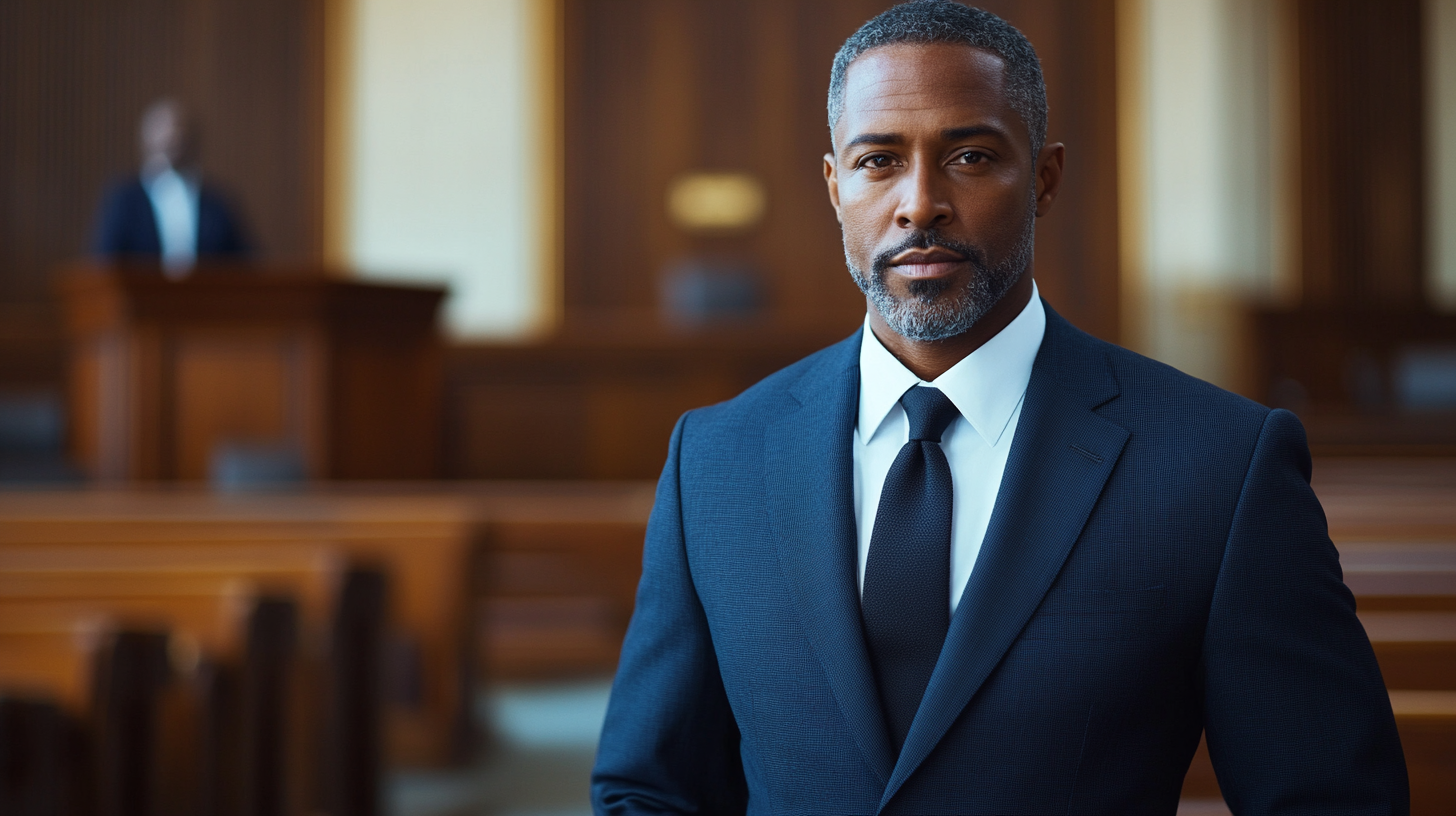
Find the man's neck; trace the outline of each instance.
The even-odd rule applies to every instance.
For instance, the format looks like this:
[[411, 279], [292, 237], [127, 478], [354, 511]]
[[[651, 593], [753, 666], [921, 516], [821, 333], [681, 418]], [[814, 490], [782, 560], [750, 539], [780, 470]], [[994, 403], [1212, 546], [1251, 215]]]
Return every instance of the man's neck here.
[[931, 382], [998, 334], [1020, 314], [1029, 302], [1033, 291], [1032, 269], [1028, 268], [1011, 288], [986, 314], [964, 333], [943, 340], [931, 341], [910, 340], [893, 331], [873, 304], [869, 304], [870, 327], [883, 346], [922, 381]]
[[190, 180], [195, 178], [195, 173], [192, 166], [184, 163], [174, 164], [164, 157], [151, 157], [143, 161], [139, 175], [145, 180], [150, 180], [169, 172], [174, 172], [181, 178]]

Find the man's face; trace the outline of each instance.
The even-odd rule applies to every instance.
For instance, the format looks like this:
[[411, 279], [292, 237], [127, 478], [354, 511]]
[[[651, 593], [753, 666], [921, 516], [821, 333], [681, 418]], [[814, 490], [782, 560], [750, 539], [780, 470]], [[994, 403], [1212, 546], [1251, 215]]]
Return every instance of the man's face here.
[[940, 340], [967, 332], [1016, 282], [1030, 264], [1037, 203], [1036, 166], [1026, 125], [1005, 100], [1003, 62], [994, 54], [957, 44], [899, 44], [866, 51], [851, 64], [846, 75], [843, 112], [833, 132], [836, 153], [825, 156], [825, 176], [842, 228], [847, 261], [857, 283], [892, 330], [911, 340]]
[[143, 161], [164, 161], [168, 165], [177, 167], [189, 160], [192, 143], [192, 136], [186, 112], [177, 103], [163, 102], [154, 105], [146, 111], [141, 121], [139, 133]]

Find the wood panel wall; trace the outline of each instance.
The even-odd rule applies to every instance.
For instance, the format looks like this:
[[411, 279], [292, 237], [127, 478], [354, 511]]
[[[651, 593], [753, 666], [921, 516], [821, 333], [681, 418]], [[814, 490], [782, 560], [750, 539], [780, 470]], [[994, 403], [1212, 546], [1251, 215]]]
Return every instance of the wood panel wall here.
[[[766, 283], [771, 324], [832, 327], [845, 334], [863, 317], [864, 301], [844, 268], [841, 238], [822, 180], [821, 157], [830, 148], [825, 109], [830, 64], [835, 51], [859, 25], [891, 4], [885, 0], [641, 0], [567, 0], [565, 7], [565, 293], [567, 322], [630, 314], [630, 320], [655, 319], [660, 274], [673, 261], [690, 255], [730, 258], [756, 266]], [[1039, 50], [1047, 80], [1051, 110], [1049, 138], [1068, 144], [1065, 190], [1053, 213], [1038, 223], [1036, 276], [1045, 296], [1073, 322], [1102, 337], [1116, 340], [1118, 317], [1116, 148], [1113, 5], [1112, 0], [1000, 0], [982, 4], [1020, 27]], [[664, 205], [670, 180], [688, 171], [743, 171], [759, 177], [768, 189], [768, 215], [753, 231], [729, 238], [688, 235], [671, 225]]]
[[1456, 447], [1456, 411], [1449, 405], [1411, 405], [1401, 392], [1402, 361], [1413, 348], [1456, 349], [1456, 318], [1435, 312], [1425, 289], [1425, 106], [1423, 65], [1422, 4], [1419, 0], [1299, 0], [1296, 6], [1298, 60], [1301, 292], [1298, 304], [1254, 309], [1250, 323], [1251, 373], [1255, 399], [1299, 412], [1316, 454], [1449, 455]]
[[[771, 372], [850, 334], [864, 317], [865, 302], [844, 268], [841, 238], [822, 179], [821, 156], [830, 148], [825, 109], [831, 59], [855, 28], [891, 4], [885, 0], [565, 0], [565, 324], [555, 337], [530, 345], [457, 347], [447, 359], [446, 472], [466, 478], [654, 478], [661, 467], [673, 421], [690, 408], [730, 398]], [[1036, 276], [1043, 293], [1061, 313], [1092, 333], [1116, 340], [1118, 321], [1116, 117], [1113, 0], [999, 0], [986, 6], [1021, 27], [1040, 51], [1049, 90], [1050, 138], [1068, 144], [1066, 181], [1055, 211], [1038, 222]], [[749, 325], [692, 329], [665, 325], [657, 307], [661, 273], [673, 261], [690, 256], [725, 258], [756, 266], [767, 288], [767, 315]], [[665, 200], [673, 177], [689, 171], [740, 171], [756, 175], [768, 189], [768, 216], [745, 234], [705, 237], [680, 231], [669, 222]]]
[[136, 122], [145, 105], [164, 94], [180, 98], [192, 108], [201, 127], [203, 170], [233, 198], [264, 255], [312, 258], [319, 252], [321, 226], [322, 82], [323, 4], [306, 0], [6, 0], [0, 4], [0, 328], [0, 383], [60, 381], [63, 362], [51, 278], [57, 264], [86, 253], [96, 209], [107, 183], [137, 166]]
[[760, 380], [837, 339], [817, 332], [762, 332], [747, 328], [708, 335], [665, 331], [603, 331], [598, 328], [588, 331], [569, 331], [542, 343], [513, 346], [460, 346], [448, 351], [446, 362], [445, 473], [451, 477], [478, 479], [655, 479], [666, 457], [669, 436], [678, 417], [690, 409], [730, 399]]
[[1421, 9], [1420, 0], [1300, 0], [1298, 14], [1301, 151], [1301, 230], [1303, 303], [1315, 307], [1415, 307], [1424, 304], [1424, 123]]

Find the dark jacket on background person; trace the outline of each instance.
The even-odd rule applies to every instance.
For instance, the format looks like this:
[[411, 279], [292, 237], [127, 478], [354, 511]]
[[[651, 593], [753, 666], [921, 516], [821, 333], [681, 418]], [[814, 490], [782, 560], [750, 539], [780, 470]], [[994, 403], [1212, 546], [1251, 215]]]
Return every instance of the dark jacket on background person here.
[[[93, 235], [92, 250], [94, 254], [108, 258], [135, 257], [155, 257], [161, 254], [160, 237], [151, 200], [140, 178], [134, 176], [117, 182], [110, 188], [104, 199]], [[252, 249], [240, 222], [225, 199], [209, 186], [204, 184], [200, 186], [197, 229], [197, 256], [239, 257], [247, 255]]]

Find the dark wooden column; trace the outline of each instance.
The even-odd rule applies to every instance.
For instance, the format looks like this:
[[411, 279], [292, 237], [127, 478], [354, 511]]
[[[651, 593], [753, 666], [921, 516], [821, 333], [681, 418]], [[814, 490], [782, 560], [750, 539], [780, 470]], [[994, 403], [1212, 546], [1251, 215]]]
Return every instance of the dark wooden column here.
[[1301, 229], [1303, 304], [1308, 307], [1342, 308], [1413, 307], [1424, 304], [1424, 124], [1420, 0], [1300, 0], [1298, 14], [1301, 152]]

